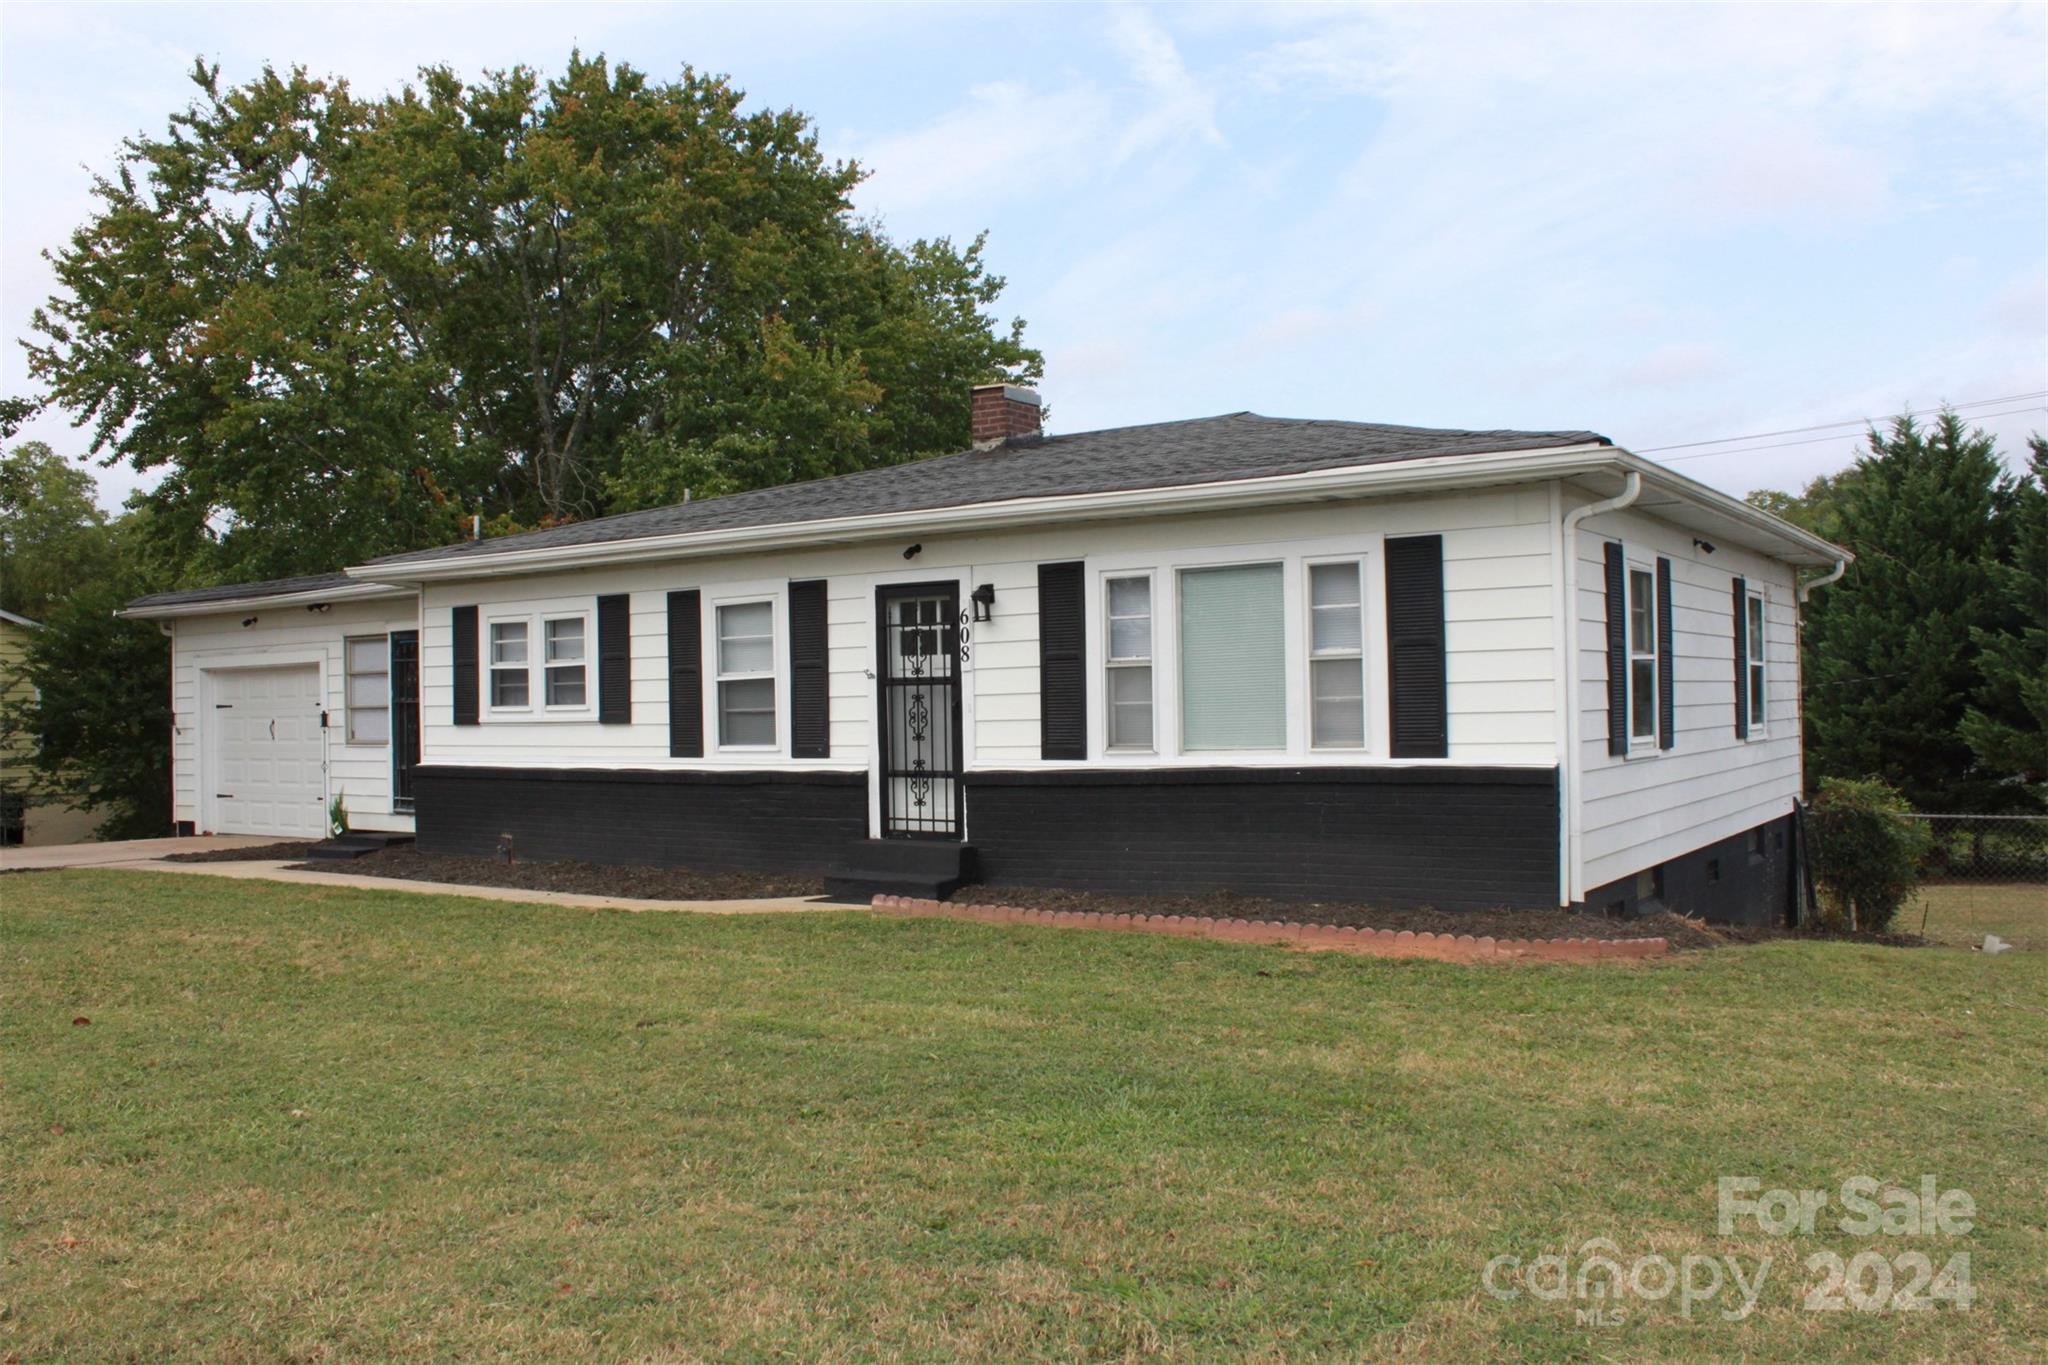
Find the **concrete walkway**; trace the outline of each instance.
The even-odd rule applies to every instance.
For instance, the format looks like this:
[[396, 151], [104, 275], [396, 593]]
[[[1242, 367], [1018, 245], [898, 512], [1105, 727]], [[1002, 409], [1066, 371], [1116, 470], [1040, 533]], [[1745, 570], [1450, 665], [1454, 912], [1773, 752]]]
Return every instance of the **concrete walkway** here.
[[257, 847], [287, 841], [271, 837], [243, 836], [206, 836], [200, 837], [162, 838], [33, 847], [0, 847], [0, 871], [115, 865], [160, 858], [171, 854]]
[[[271, 838], [220, 837], [144, 840], [32, 849], [9, 849], [0, 870], [46, 870], [68, 868], [156, 872], [420, 895], [443, 895], [584, 909], [610, 909], [637, 912], [663, 911], [714, 914], [752, 914], [861, 909], [865, 906], [794, 897], [690, 901], [636, 899], [600, 895], [423, 881], [296, 869], [286, 861], [162, 862], [165, 854], [215, 849], [255, 847], [280, 841]], [[32, 860], [16, 861], [19, 854], [38, 855]]]

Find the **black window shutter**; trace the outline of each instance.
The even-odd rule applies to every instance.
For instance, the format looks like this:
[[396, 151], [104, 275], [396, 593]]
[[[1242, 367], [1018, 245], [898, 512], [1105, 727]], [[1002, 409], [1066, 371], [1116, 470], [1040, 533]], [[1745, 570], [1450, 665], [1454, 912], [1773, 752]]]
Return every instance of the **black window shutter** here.
[[1448, 738], [1442, 539], [1441, 535], [1392, 538], [1385, 542], [1391, 757], [1399, 758], [1446, 757]]
[[1084, 566], [1080, 560], [1038, 565], [1041, 684], [1041, 752], [1044, 759], [1085, 759], [1087, 755]]
[[1627, 636], [1627, 610], [1623, 553], [1620, 543], [1608, 542], [1605, 546], [1605, 564], [1608, 732], [1608, 751], [1611, 756], [1624, 756], [1628, 753]]
[[703, 753], [703, 705], [701, 631], [701, 602], [699, 590], [670, 591], [666, 598], [669, 684], [670, 754], [676, 757], [701, 757]]
[[597, 597], [597, 630], [599, 722], [606, 724], [630, 724], [631, 718], [630, 599], [628, 593]]
[[1675, 745], [1675, 659], [1672, 590], [1672, 567], [1670, 559], [1659, 557], [1656, 565], [1657, 662], [1659, 714], [1658, 721], [1658, 748], [1670, 751]]
[[453, 723], [459, 726], [479, 724], [480, 683], [478, 607], [462, 606], [451, 609], [453, 674]]
[[827, 584], [825, 580], [792, 581], [788, 588], [791, 673], [790, 700], [792, 756], [799, 758], [825, 758], [830, 757], [827, 622]]
[[1737, 576], [1732, 582], [1734, 676], [1735, 683], [1734, 704], [1734, 732], [1737, 739], [1746, 739], [1749, 731], [1747, 661], [1747, 598], [1746, 579]]

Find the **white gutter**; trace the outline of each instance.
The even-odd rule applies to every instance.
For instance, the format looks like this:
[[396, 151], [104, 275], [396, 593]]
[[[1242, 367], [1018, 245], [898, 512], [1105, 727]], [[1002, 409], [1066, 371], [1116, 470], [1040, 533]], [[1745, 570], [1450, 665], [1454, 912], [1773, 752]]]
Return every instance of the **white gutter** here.
[[1797, 601], [1802, 605], [1806, 603], [1814, 590], [1831, 584], [1841, 579], [1846, 572], [1850, 559], [1846, 555], [1835, 563], [1834, 567], [1826, 574], [1799, 584], [1796, 593]]
[[1055, 520], [1069, 521], [1219, 510], [1314, 499], [1528, 481], [1613, 469], [1618, 452], [1611, 446], [1586, 444], [1529, 451], [1453, 456], [1191, 485], [1004, 500], [930, 509], [780, 523], [755, 527], [675, 532], [616, 541], [507, 550], [348, 567], [344, 572], [364, 582], [406, 584], [541, 572], [556, 568], [765, 551], [799, 546], [1003, 528]]
[[376, 600], [412, 596], [411, 592], [403, 587], [360, 581], [322, 589], [230, 598], [218, 598], [192, 602], [175, 602], [149, 606], [120, 608], [114, 614], [117, 618], [157, 620], [223, 614], [237, 611], [311, 605], [330, 602]]
[[1829, 542], [1730, 496], [1615, 446], [1585, 444], [1528, 451], [1449, 456], [1202, 484], [1005, 500], [882, 514], [868, 514], [718, 530], [690, 530], [611, 541], [489, 551], [352, 566], [344, 572], [361, 582], [406, 585], [545, 572], [556, 569], [756, 552], [824, 544], [1007, 528], [1054, 520], [1069, 521], [1238, 509], [1257, 505], [1535, 481], [1597, 473], [1619, 473], [1644, 480], [1780, 544], [1789, 542], [1811, 562], [1834, 563], [1845, 553]]
[[1563, 779], [1559, 796], [1565, 807], [1564, 835], [1560, 852], [1560, 904], [1572, 905], [1583, 893], [1580, 857], [1583, 836], [1582, 763], [1580, 740], [1579, 618], [1577, 534], [1582, 523], [1594, 516], [1623, 509], [1636, 502], [1644, 486], [1640, 470], [1628, 470], [1622, 491], [1614, 497], [1573, 509], [1562, 518], [1561, 529], [1564, 563], [1565, 606], [1558, 619], [1566, 703], [1560, 768]]

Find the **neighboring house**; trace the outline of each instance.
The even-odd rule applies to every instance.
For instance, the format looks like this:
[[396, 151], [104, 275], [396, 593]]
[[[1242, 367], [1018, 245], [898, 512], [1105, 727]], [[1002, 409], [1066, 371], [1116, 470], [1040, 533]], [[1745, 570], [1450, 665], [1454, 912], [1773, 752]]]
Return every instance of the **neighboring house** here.
[[1823, 540], [1585, 432], [1462, 432], [1238, 415], [1044, 438], [1035, 393], [996, 384], [974, 392], [974, 450], [916, 463], [381, 559], [337, 575], [141, 598], [127, 614], [169, 621], [173, 636], [177, 820], [207, 830], [316, 836], [329, 798], [343, 795], [356, 828], [416, 830], [423, 850], [491, 855], [508, 836], [517, 856], [826, 872], [848, 891], [957, 881], [1165, 892], [1234, 891], [1451, 907], [1580, 905], [1627, 912], [1650, 902], [1725, 918], [1779, 918], [1792, 895], [1793, 811], [1800, 788], [1799, 569], [1843, 570], [1849, 556]]
[[[98, 822], [96, 817], [62, 802], [33, 795], [32, 742], [25, 737], [0, 736], [0, 846], [76, 844], [90, 839]], [[40, 628], [37, 621], [0, 609], [0, 703], [26, 701], [34, 696], [34, 689], [20, 671], [30, 631]]]

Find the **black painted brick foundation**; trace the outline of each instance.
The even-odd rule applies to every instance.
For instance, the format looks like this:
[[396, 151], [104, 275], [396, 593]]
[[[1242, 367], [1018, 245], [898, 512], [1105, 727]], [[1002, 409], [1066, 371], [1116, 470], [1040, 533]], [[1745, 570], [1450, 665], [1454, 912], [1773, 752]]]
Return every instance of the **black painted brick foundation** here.
[[[1661, 908], [1715, 922], [1763, 926], [1787, 925], [1796, 893], [1797, 834], [1793, 818], [1788, 815], [1736, 836], [1704, 846], [1662, 864], [1662, 899], [1655, 902], [1645, 893], [1654, 877], [1634, 874], [1588, 892], [1581, 908], [1596, 913], [1633, 915]], [[1755, 852], [1754, 835], [1762, 833], [1762, 854]]]
[[802, 873], [826, 872], [842, 848], [867, 834], [865, 773], [559, 770], [433, 766], [415, 770], [417, 847], [421, 852], [493, 856], [501, 834], [512, 833], [516, 855], [523, 859]]
[[1555, 769], [1488, 768], [1138, 770], [969, 773], [966, 778], [969, 837], [985, 884], [1141, 893], [1196, 894], [1218, 890], [1285, 898], [1353, 900], [1392, 906], [1555, 908], [1558, 897], [1559, 796]]

